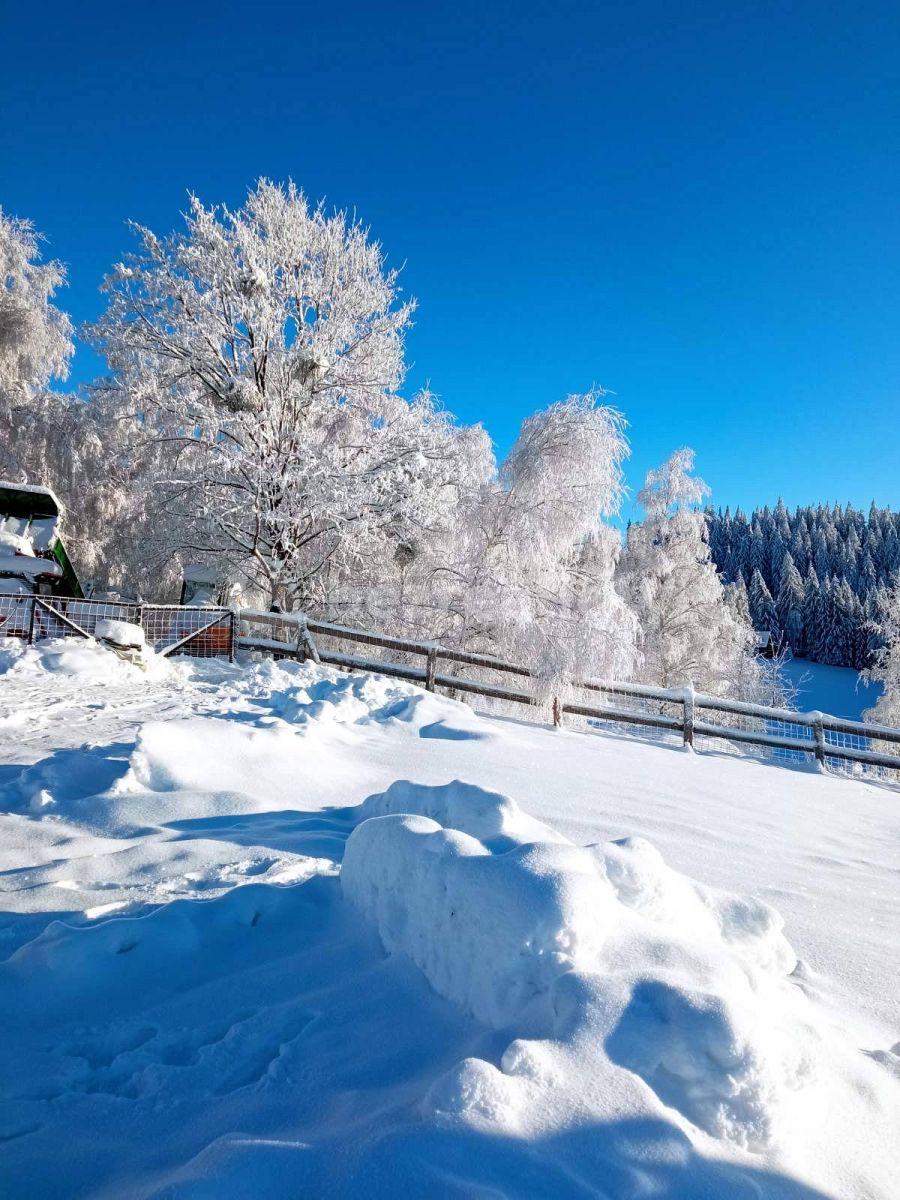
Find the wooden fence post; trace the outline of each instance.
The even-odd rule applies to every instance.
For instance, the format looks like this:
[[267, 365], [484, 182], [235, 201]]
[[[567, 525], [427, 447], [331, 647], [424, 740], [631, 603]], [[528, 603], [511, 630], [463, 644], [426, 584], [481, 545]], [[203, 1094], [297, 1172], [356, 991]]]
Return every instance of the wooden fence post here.
[[435, 680], [437, 660], [438, 655], [436, 647], [431, 646], [428, 651], [426, 659], [426, 674], [425, 687], [428, 692], [435, 692]]
[[320, 664], [320, 656], [314, 639], [308, 628], [308, 621], [304, 614], [302, 622], [302, 633], [306, 650], [309, 656], [316, 664]]
[[824, 771], [826, 768], [826, 748], [825, 735], [823, 721], [823, 714], [818, 711], [812, 713], [815, 742], [815, 757], [818, 768]]
[[683, 746], [693, 749], [694, 741], [694, 725], [695, 695], [693, 686], [689, 684], [683, 690]]

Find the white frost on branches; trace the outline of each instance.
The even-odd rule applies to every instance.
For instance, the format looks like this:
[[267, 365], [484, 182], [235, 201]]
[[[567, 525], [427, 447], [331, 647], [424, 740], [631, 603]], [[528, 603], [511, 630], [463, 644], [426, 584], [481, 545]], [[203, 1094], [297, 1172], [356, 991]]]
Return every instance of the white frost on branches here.
[[875, 705], [865, 713], [866, 719], [883, 725], [900, 726], [900, 581], [898, 581], [888, 595], [879, 623], [882, 646], [876, 651], [874, 665], [862, 674], [868, 681], [883, 684], [883, 694]]
[[527, 420], [505, 462], [479, 483], [477, 476], [486, 467], [484, 456], [461, 496], [458, 518], [408, 570], [403, 607], [444, 643], [504, 657], [529, 667], [545, 696], [561, 694], [572, 675], [628, 675], [634, 667], [635, 623], [612, 583], [620, 540], [600, 518], [617, 510], [623, 490], [621, 463], [628, 451], [622, 415], [600, 402], [601, 393], [595, 391], [555, 404]]
[[[138, 226], [142, 249], [105, 280], [110, 306], [93, 332], [114, 373], [104, 386], [105, 399], [137, 422], [154, 487], [139, 492], [135, 520], [147, 530], [154, 556], [163, 563], [179, 552], [192, 558], [224, 554], [265, 596], [288, 606], [321, 607], [340, 579], [369, 572], [373, 563], [448, 520], [456, 500], [459, 440], [454, 424], [426, 392], [407, 402], [398, 392], [404, 376], [403, 339], [414, 305], [399, 301], [396, 272], [386, 270], [381, 249], [360, 224], [311, 205], [292, 184], [283, 188], [261, 180], [237, 212], [191, 201], [185, 232], [162, 239]], [[161, 542], [149, 530], [167, 529]]]
[[0, 209], [0, 477], [21, 479], [42, 473], [44, 444], [58, 436], [58, 410], [64, 401], [46, 392], [52, 379], [66, 379], [73, 347], [70, 319], [51, 302], [55, 292], [65, 283], [65, 270], [59, 262], [40, 262], [39, 238], [30, 222], [5, 215]]
[[692, 475], [695, 453], [687, 448], [676, 451], [660, 468], [650, 471], [638, 499], [645, 513], [644, 521], [630, 526], [620, 572], [620, 586], [638, 620], [641, 629], [642, 679], [665, 688], [691, 684], [700, 690], [722, 694], [751, 696], [759, 685], [761, 674], [752, 654], [752, 630], [740, 613], [739, 597], [730, 600], [708, 552], [705, 517], [698, 507], [710, 491], [702, 480]]
[[[184, 562], [203, 562], [243, 579], [245, 598], [441, 641], [450, 646], [499, 656], [529, 668], [541, 697], [564, 696], [572, 679], [640, 677], [657, 684], [760, 697], [769, 686], [753, 654], [746, 593], [724, 588], [709, 554], [701, 505], [709, 489], [692, 473], [694, 452], [682, 449], [649, 476], [639, 497], [646, 519], [630, 528], [624, 553], [617, 533], [603, 521], [617, 512], [624, 493], [622, 463], [628, 452], [624, 418], [595, 390], [568, 398], [527, 419], [507, 459], [499, 465], [483, 428], [458, 426], [427, 391], [404, 399], [404, 337], [414, 313], [380, 247], [357, 220], [310, 205], [301, 191], [260, 181], [236, 211], [191, 200], [184, 230], [164, 238], [135, 225], [141, 247], [106, 278], [107, 310], [91, 331], [111, 370], [84, 401], [48, 392], [50, 379], [64, 377], [72, 348], [70, 320], [50, 302], [65, 276], [59, 263], [40, 264], [32, 226], [0, 214], [0, 471], [57, 487], [70, 510], [65, 534], [81, 570], [128, 591], [169, 598]], [[896, 629], [879, 667], [896, 696]]]

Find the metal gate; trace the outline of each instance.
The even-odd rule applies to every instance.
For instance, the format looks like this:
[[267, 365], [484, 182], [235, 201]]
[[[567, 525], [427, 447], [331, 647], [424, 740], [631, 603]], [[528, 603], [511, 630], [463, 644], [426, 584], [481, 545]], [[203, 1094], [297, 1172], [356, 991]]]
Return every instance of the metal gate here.
[[226, 656], [233, 660], [235, 644], [234, 613], [229, 609], [81, 599], [53, 596], [0, 594], [0, 636], [19, 637], [31, 643], [46, 638], [93, 637], [99, 620], [116, 620], [141, 625], [147, 644], [162, 655], [188, 655], [194, 657], [211, 657]]

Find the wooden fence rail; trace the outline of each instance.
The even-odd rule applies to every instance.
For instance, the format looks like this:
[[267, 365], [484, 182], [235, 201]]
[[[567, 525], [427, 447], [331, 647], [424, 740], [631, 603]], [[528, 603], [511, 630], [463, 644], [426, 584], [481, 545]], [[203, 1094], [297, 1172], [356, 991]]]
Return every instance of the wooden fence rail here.
[[[609, 697], [612, 703], [581, 703], [571, 700], [554, 705], [555, 712], [599, 721], [652, 728], [681, 733], [684, 744], [692, 747], [697, 736], [812, 756], [821, 768], [844, 763], [900, 771], [900, 754], [870, 749], [872, 743], [900, 747], [900, 729], [838, 718], [818, 712], [803, 713], [694, 692], [692, 688], [666, 689], [640, 684], [595, 680], [573, 682], [572, 690]], [[530, 706], [538, 703], [533, 693], [506, 687], [494, 680], [478, 680], [439, 672], [439, 663], [478, 667], [489, 672], [530, 679], [528, 669], [488, 656], [459, 651], [433, 643], [405, 639], [309, 618], [303, 615], [243, 610], [238, 614], [241, 626], [239, 646], [304, 660], [308, 658], [346, 670], [367, 670], [421, 684], [431, 692], [439, 688]], [[361, 656], [331, 648], [318, 639], [367, 646], [425, 660], [422, 666]], [[616, 703], [617, 698], [634, 702], [632, 706]]]

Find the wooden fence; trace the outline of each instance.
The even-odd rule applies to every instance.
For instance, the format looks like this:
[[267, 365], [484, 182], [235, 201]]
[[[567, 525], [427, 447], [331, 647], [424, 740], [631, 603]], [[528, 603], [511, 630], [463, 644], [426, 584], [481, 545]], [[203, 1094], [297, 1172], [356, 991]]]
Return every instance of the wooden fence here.
[[[819, 766], [868, 772], [900, 771], [900, 729], [849, 720], [817, 712], [803, 713], [697, 693], [691, 687], [672, 689], [604, 681], [572, 681], [570, 698], [554, 703], [554, 718], [558, 723], [565, 714], [613, 725], [629, 725], [680, 734], [684, 744], [693, 748], [698, 737], [764, 748], [786, 762], [813, 758]], [[421, 684], [429, 691], [444, 690], [529, 706], [539, 703], [527, 682], [531, 677], [528, 669], [487, 656], [311, 619], [301, 615], [241, 610], [239, 646], [332, 665], [345, 670], [371, 671]], [[344, 643], [393, 653], [407, 660], [423, 659], [423, 664], [348, 653], [340, 648]], [[460, 669], [475, 667], [489, 676], [488, 680], [464, 677]], [[507, 675], [516, 677], [517, 686], [505, 687], [496, 679]], [[450, 672], [439, 669], [447, 663]]]

